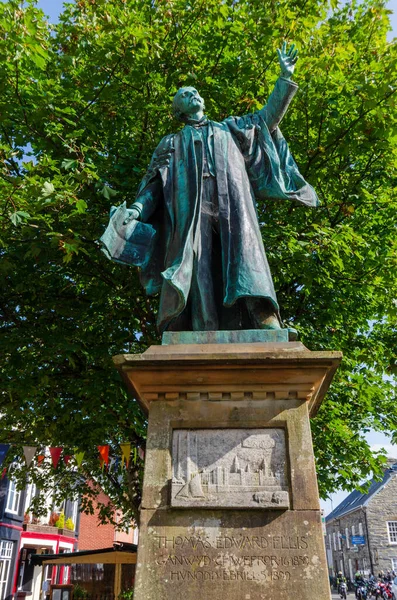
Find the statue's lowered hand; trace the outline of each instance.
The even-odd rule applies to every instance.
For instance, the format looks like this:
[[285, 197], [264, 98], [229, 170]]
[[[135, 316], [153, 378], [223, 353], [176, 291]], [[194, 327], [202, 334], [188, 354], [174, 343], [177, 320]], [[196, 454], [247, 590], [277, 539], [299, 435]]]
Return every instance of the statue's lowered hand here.
[[123, 223], [125, 225], [132, 221], [133, 220], [139, 220], [140, 214], [139, 210], [133, 207], [127, 209], [128, 216], [125, 219]]
[[293, 43], [288, 51], [286, 42], [284, 42], [281, 49], [277, 50], [280, 65], [281, 69], [281, 76], [288, 79], [291, 77], [294, 71], [295, 65], [298, 59], [298, 51]]
[[156, 231], [151, 225], [140, 222], [140, 204], [133, 205], [128, 209], [125, 201], [118, 207], [112, 206], [110, 212], [110, 221], [105, 231], [99, 241], [105, 255], [110, 259], [120, 263], [144, 268], [150, 258], [154, 241]]

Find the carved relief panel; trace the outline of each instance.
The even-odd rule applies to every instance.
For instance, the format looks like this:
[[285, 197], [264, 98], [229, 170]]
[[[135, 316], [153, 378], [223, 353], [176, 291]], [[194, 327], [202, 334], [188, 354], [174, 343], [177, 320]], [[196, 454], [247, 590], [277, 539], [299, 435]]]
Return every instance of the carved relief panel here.
[[171, 506], [175, 507], [228, 508], [247, 508], [288, 509], [289, 503], [285, 433], [283, 429], [177, 429], [173, 431], [172, 452], [172, 461]]

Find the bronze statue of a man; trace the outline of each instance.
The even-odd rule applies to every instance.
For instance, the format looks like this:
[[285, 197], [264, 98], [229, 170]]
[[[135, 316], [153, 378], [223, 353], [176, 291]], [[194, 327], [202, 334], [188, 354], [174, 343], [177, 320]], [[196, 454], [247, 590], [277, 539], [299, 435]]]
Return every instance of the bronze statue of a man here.
[[204, 102], [195, 87], [180, 88], [173, 100], [174, 115], [186, 125], [178, 133], [165, 136], [155, 150], [148, 170], [140, 186], [135, 202], [128, 210], [129, 218], [151, 224], [157, 232], [151, 256], [141, 271], [141, 280], [148, 294], [160, 293], [158, 323], [159, 331], [255, 329], [277, 329], [281, 327], [278, 304], [256, 214], [255, 199], [289, 199], [311, 206], [318, 205], [316, 193], [300, 174], [278, 126], [297, 90], [297, 85], [290, 79], [298, 57], [294, 45], [287, 51], [285, 42], [282, 49], [278, 51], [281, 73], [267, 104], [257, 112], [239, 117], [229, 117], [220, 123], [207, 119], [204, 114]]

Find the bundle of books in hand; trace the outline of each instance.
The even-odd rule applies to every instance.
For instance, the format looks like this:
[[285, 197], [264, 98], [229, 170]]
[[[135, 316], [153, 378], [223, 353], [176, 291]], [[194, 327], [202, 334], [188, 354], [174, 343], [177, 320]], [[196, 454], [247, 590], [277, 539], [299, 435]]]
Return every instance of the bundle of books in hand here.
[[110, 259], [120, 263], [140, 267], [144, 267], [150, 258], [151, 252], [156, 231], [152, 226], [130, 218], [126, 204], [125, 202], [118, 207], [112, 206], [110, 210], [110, 220], [106, 230], [99, 241], [102, 245], [102, 249], [106, 256]]

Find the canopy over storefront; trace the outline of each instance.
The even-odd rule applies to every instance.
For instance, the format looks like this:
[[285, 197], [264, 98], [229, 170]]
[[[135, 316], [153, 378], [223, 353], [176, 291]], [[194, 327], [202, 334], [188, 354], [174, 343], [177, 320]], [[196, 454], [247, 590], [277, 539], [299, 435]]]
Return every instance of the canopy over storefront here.
[[134, 577], [137, 552], [136, 544], [116, 543], [112, 547], [103, 549], [57, 554], [40, 554], [32, 555], [31, 562], [35, 565], [48, 565], [71, 566], [70, 577], [70, 583], [83, 587], [89, 594], [94, 591], [97, 597], [103, 587], [104, 598], [112, 595], [116, 599], [121, 592], [132, 586]]

